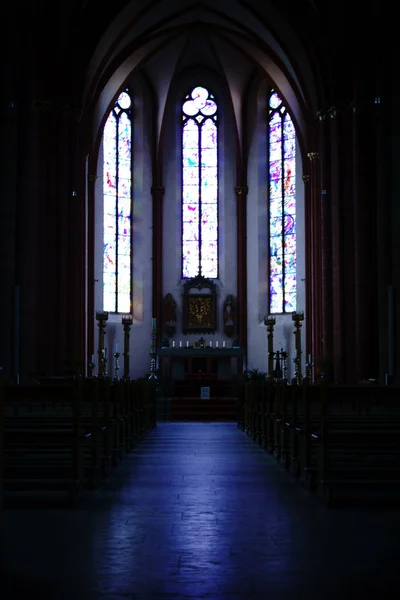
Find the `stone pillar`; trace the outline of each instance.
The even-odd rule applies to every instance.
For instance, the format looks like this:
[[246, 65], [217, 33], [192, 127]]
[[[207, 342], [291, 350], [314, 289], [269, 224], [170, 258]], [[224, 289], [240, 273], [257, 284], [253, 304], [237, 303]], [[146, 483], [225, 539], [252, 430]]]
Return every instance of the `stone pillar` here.
[[[390, 174], [388, 173], [390, 161], [391, 147], [390, 135], [393, 130], [391, 119], [389, 97], [390, 77], [389, 73], [390, 65], [384, 58], [380, 66], [384, 66], [377, 75], [377, 91], [374, 101], [374, 107], [376, 131], [376, 146], [375, 150], [376, 164], [376, 200], [377, 220], [376, 224], [377, 234], [377, 286], [379, 293], [378, 299], [379, 361], [379, 381], [383, 384], [386, 380], [386, 374], [394, 383], [395, 369], [395, 340], [400, 337], [395, 332], [394, 298], [390, 297], [393, 292], [392, 237], [395, 230], [391, 231], [392, 223], [399, 223], [392, 212], [390, 200]], [[400, 239], [397, 235], [394, 239]]]
[[152, 317], [155, 317], [157, 321], [156, 338], [156, 347], [158, 347], [160, 338], [162, 334], [162, 330], [161, 326], [162, 320], [163, 276], [163, 220], [162, 216], [163, 210], [163, 205], [164, 187], [158, 184], [154, 184], [151, 189], [153, 201], [153, 209], [152, 220], [153, 226], [152, 230], [153, 258], [153, 271], [152, 284], [153, 290]]
[[314, 357], [317, 372], [321, 370], [323, 357], [322, 338], [322, 290], [321, 281], [322, 259], [321, 234], [321, 206], [320, 167], [320, 153], [311, 151], [308, 155], [310, 162], [309, 201], [310, 211], [309, 215], [310, 235], [310, 262], [311, 284], [311, 331], [312, 353]]
[[20, 295], [22, 273], [18, 259], [18, 243], [21, 233], [21, 210], [19, 204], [18, 190], [24, 185], [24, 180], [21, 176], [21, 150], [18, 145], [25, 136], [23, 129], [24, 116], [26, 111], [22, 101], [25, 97], [19, 88], [27, 84], [26, 77], [20, 78], [18, 71], [19, 42], [18, 35], [20, 22], [13, 13], [7, 13], [7, 25], [4, 29], [2, 36], [8, 50], [7, 59], [2, 61], [2, 84], [0, 88], [0, 96], [3, 109], [0, 115], [0, 143], [3, 171], [0, 210], [0, 271], [1, 290], [0, 297], [0, 313], [2, 317], [2, 331], [0, 345], [0, 365], [3, 369], [5, 381], [16, 380], [16, 374], [20, 372], [21, 344], [21, 308], [17, 301]]
[[235, 189], [237, 208], [237, 284], [238, 306], [238, 336], [241, 346], [247, 351], [247, 200], [248, 186], [237, 185]]
[[334, 368], [334, 374], [335, 380], [339, 383], [343, 382], [345, 377], [344, 360], [345, 355], [344, 338], [342, 333], [344, 304], [343, 306], [343, 281], [342, 277], [344, 250], [342, 241], [343, 223], [343, 198], [341, 193], [340, 178], [340, 141], [339, 120], [335, 114], [335, 118], [328, 119], [330, 150], [330, 196], [331, 200], [330, 207], [331, 230], [332, 244], [331, 254], [332, 262], [331, 266], [332, 278], [332, 353]]
[[83, 365], [82, 346], [84, 299], [84, 198], [78, 194], [75, 172], [75, 163], [77, 156], [77, 144], [79, 112], [72, 109], [68, 102], [58, 102], [37, 100], [32, 103], [32, 125], [33, 141], [30, 159], [33, 163], [32, 179], [30, 183], [31, 219], [27, 251], [29, 255], [28, 260], [33, 262], [29, 285], [31, 297], [30, 318], [35, 324], [35, 333], [32, 328], [35, 353], [29, 358], [29, 371], [56, 374], [70, 370], [81, 371]]
[[[88, 158], [88, 166], [87, 181], [85, 181], [85, 164], [80, 165], [83, 171], [83, 180], [81, 188], [83, 191], [87, 185], [87, 213], [86, 217], [87, 221], [87, 271], [86, 275], [87, 281], [87, 328], [86, 332], [87, 340], [87, 353], [86, 360], [88, 364], [90, 358], [95, 352], [94, 342], [95, 338], [95, 314], [96, 310], [95, 301], [95, 286], [99, 284], [95, 277], [95, 190], [95, 186], [98, 176], [96, 172], [96, 160], [91, 153]], [[96, 308], [100, 310], [103, 306]]]
[[355, 377], [358, 382], [361, 378], [378, 377], [378, 298], [377, 283], [378, 279], [377, 264], [377, 214], [375, 200], [376, 193], [375, 140], [376, 133], [373, 112], [374, 106], [369, 89], [365, 91], [356, 86], [356, 100], [352, 108], [353, 162], [354, 233], [354, 249], [355, 271], [354, 285], [355, 297], [355, 336], [356, 350], [354, 358]]
[[334, 375], [333, 370], [332, 339], [332, 250], [331, 227], [331, 196], [329, 172], [329, 139], [327, 133], [328, 128], [325, 120], [319, 122], [320, 152], [320, 179], [321, 183], [320, 198], [321, 234], [321, 295], [322, 303], [321, 307], [322, 347], [322, 354], [326, 363], [325, 367], [330, 371], [330, 375]]
[[312, 271], [311, 258], [312, 254], [311, 239], [311, 204], [310, 181], [310, 174], [306, 171], [302, 177], [304, 185], [304, 199], [305, 233], [305, 296], [306, 300], [305, 313], [305, 322], [306, 326], [305, 331], [305, 347], [306, 355], [313, 354], [313, 345], [312, 341], [313, 337], [313, 330], [312, 326], [313, 318], [313, 300]]

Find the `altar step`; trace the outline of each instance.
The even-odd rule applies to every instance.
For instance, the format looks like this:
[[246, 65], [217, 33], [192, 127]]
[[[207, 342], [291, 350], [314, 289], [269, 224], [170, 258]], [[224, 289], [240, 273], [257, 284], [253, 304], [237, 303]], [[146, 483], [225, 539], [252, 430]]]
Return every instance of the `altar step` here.
[[233, 422], [237, 421], [236, 403], [237, 399], [234, 397], [224, 397], [226, 398], [212, 397], [209, 399], [202, 399], [190, 397], [172, 397], [170, 405], [169, 421], [205, 421]]

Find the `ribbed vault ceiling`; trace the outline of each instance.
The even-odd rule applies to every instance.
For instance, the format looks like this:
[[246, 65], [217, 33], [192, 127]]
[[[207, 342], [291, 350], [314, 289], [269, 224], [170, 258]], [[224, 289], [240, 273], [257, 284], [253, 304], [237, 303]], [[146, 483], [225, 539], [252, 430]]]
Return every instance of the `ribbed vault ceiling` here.
[[[116, 94], [131, 73], [138, 68], [145, 72], [157, 95], [158, 115], [158, 135], [160, 135], [171, 82], [179, 72], [194, 66], [204, 66], [220, 74], [229, 88], [240, 140], [243, 94], [254, 72], [264, 73], [273, 82], [290, 108], [299, 133], [304, 131], [308, 113], [316, 113], [317, 93], [312, 63], [298, 36], [276, 7], [275, 3], [268, 0], [254, 0], [247, 2], [239, 0], [216, 0], [200, 2], [188, 0], [162, 0], [155, 2], [137, 0], [127, 4], [105, 31], [94, 52], [87, 73], [85, 96], [86, 108], [95, 109], [94, 129], [98, 129]], [[311, 3], [305, 2], [310, 10], [315, 13]]]

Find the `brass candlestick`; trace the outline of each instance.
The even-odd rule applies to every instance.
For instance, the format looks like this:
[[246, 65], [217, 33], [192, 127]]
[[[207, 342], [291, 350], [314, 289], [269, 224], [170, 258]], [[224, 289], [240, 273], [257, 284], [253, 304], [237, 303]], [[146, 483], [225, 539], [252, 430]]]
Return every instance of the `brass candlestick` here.
[[130, 344], [130, 331], [132, 324], [132, 317], [128, 316], [124, 316], [122, 319], [122, 323], [124, 331], [124, 353], [123, 351], [124, 362], [123, 379], [128, 380], [130, 376], [129, 375], [129, 360], [130, 354], [129, 350]]
[[150, 375], [148, 379], [153, 380], [157, 379], [156, 372], [156, 320], [154, 317], [152, 320], [151, 348], [150, 355]]
[[89, 377], [92, 378], [94, 377], [94, 370], [96, 365], [95, 364], [93, 360], [92, 359], [89, 363], [88, 367], [89, 369]]
[[102, 312], [96, 312], [96, 318], [98, 322], [99, 331], [98, 344], [98, 352], [99, 361], [98, 377], [106, 377], [106, 363], [107, 361], [104, 348], [104, 341], [105, 335], [106, 323], [108, 319], [108, 312], [104, 311]]
[[309, 357], [306, 364], [306, 377], [308, 382], [311, 383], [313, 382], [313, 378], [312, 374], [314, 365], [314, 363], [311, 356], [309, 356]]
[[115, 359], [115, 360], [114, 379], [117, 380], [119, 379], [118, 375], [119, 371], [119, 358], [121, 354], [119, 352], [115, 352], [113, 355]]
[[274, 371], [273, 362], [274, 357], [273, 346], [273, 336], [274, 328], [276, 321], [276, 319], [270, 315], [264, 318], [264, 323], [267, 327], [268, 347], [268, 379], [272, 380]]
[[294, 332], [295, 336], [295, 340], [296, 356], [294, 360], [295, 368], [295, 378], [297, 383], [300, 384], [302, 380], [301, 357], [302, 352], [301, 345], [301, 329], [302, 323], [304, 319], [304, 312], [300, 312], [292, 311], [292, 319], [295, 325], [295, 330]]
[[282, 374], [283, 380], [283, 381], [287, 383], [287, 365], [288, 353], [282, 349], [281, 354], [283, 361], [282, 371], [283, 375]]
[[283, 380], [287, 382], [287, 360], [288, 354], [285, 349], [282, 353], [283, 359]]

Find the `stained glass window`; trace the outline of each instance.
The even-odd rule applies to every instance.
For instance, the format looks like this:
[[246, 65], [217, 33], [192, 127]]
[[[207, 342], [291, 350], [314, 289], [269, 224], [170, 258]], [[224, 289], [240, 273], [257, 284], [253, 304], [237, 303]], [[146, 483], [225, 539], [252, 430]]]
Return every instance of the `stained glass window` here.
[[284, 313], [296, 311], [296, 200], [295, 177], [295, 129], [291, 118], [278, 94], [272, 89], [269, 99], [269, 133], [268, 137], [269, 163], [269, 313]]
[[213, 95], [206, 88], [197, 86], [185, 98], [182, 107], [182, 151], [182, 278], [189, 278], [194, 277], [200, 274], [208, 278], [218, 278], [218, 148], [217, 105]]
[[132, 166], [131, 141], [132, 135], [131, 112], [131, 98], [129, 93], [126, 89], [119, 96], [105, 123], [103, 135], [103, 191], [104, 207], [103, 226], [104, 230], [103, 271], [103, 307], [105, 311], [120, 313], [130, 313], [132, 292], [131, 285], [131, 218], [132, 202], [131, 198], [132, 182]]

